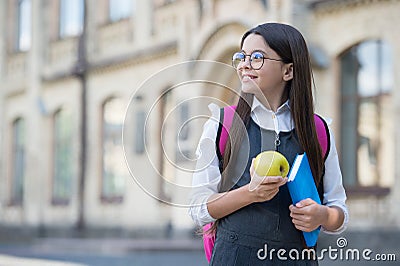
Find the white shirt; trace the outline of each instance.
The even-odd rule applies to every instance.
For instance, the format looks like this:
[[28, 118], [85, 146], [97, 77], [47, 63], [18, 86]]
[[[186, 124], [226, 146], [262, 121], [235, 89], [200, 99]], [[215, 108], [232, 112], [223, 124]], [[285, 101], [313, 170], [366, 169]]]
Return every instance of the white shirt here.
[[[218, 186], [221, 180], [218, 157], [217, 158], [215, 145], [219, 121], [219, 106], [210, 103], [209, 108], [212, 114], [209, 120], [204, 124], [202, 136], [200, 138], [196, 153], [198, 159], [197, 161], [196, 170], [193, 175], [192, 186], [191, 204], [189, 209], [189, 213], [195, 223], [200, 226], [217, 220], [209, 214], [207, 207], [207, 200], [213, 194], [218, 193]], [[327, 206], [336, 206], [342, 209], [344, 213], [344, 222], [337, 230], [333, 231], [322, 230], [328, 233], [338, 234], [344, 231], [348, 222], [348, 211], [345, 203], [346, 199], [345, 191], [342, 183], [342, 179], [334, 137], [330, 129], [330, 146], [329, 153], [325, 162], [325, 174], [323, 179], [324, 191], [324, 197], [323, 204]], [[254, 97], [251, 114], [251, 117], [262, 129], [273, 130], [277, 133], [281, 131], [291, 131], [294, 127], [288, 102], [286, 102], [278, 108], [277, 112], [268, 109], [263, 105]], [[327, 121], [329, 125], [331, 121]]]

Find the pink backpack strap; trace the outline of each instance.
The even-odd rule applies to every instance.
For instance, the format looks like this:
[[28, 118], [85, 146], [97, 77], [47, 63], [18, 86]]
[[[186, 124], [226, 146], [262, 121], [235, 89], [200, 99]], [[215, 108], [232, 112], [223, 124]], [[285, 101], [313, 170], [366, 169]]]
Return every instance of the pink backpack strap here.
[[215, 241], [215, 234], [210, 234], [205, 232], [208, 230], [212, 227], [213, 223], [210, 223], [203, 226], [203, 244], [206, 257], [207, 261], [210, 262], [214, 245]]
[[314, 119], [318, 140], [319, 142], [322, 150], [322, 154], [324, 158], [324, 162], [326, 160], [329, 153], [330, 147], [330, 140], [329, 129], [327, 124], [325, 120], [317, 114], [314, 114]]
[[[232, 124], [233, 119], [236, 108], [236, 106], [227, 106], [220, 109], [220, 118], [219, 125], [217, 133], [216, 146], [218, 159], [221, 163], [229, 135], [229, 131]], [[212, 227], [213, 223], [210, 223], [203, 226], [203, 245], [207, 261], [210, 262], [214, 245], [215, 239], [215, 234], [205, 233]]]
[[233, 118], [236, 110], [236, 106], [224, 106], [226, 107], [220, 109], [220, 121], [218, 129], [216, 142], [217, 150], [217, 154], [220, 160], [221, 160], [225, 151], [226, 144], [229, 137], [229, 131], [232, 124]]

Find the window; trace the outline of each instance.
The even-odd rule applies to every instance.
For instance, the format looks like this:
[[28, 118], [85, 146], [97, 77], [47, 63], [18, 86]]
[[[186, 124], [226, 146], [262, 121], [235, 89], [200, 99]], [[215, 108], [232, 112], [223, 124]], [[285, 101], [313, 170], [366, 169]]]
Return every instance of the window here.
[[11, 190], [10, 201], [11, 205], [22, 205], [23, 201], [24, 189], [25, 161], [25, 124], [23, 119], [20, 118], [14, 121], [12, 129], [12, 155]]
[[176, 154], [175, 158], [177, 163], [186, 161], [190, 158], [192, 158], [192, 150], [193, 144], [189, 141], [190, 131], [190, 124], [195, 121], [190, 119], [190, 107], [188, 101], [184, 101], [179, 103], [175, 111], [178, 111], [176, 122], [176, 130], [177, 136], [176, 143], [177, 145], [176, 150]]
[[109, 15], [110, 21], [114, 22], [123, 19], [128, 18], [132, 13], [132, 0], [109, 0]]
[[168, 201], [172, 198], [172, 192], [169, 185], [174, 181], [176, 170], [176, 164], [175, 166], [176, 158], [177, 143], [176, 141], [177, 125], [174, 120], [174, 116], [172, 113], [175, 107], [174, 95], [171, 88], [167, 87], [167, 89], [161, 94], [160, 101], [160, 118], [159, 125], [160, 135], [161, 139], [159, 168], [162, 176], [159, 183], [159, 197], [161, 200]]
[[178, 131], [179, 140], [187, 140], [189, 137], [189, 127], [188, 125], [190, 121], [189, 114], [189, 106], [188, 102], [184, 102], [180, 104], [179, 109], [179, 133]]
[[114, 98], [105, 102], [103, 106], [103, 137], [102, 180], [102, 199], [106, 201], [121, 201], [124, 193], [126, 174], [126, 167], [122, 147], [122, 134], [123, 122], [125, 111], [125, 106], [121, 99]]
[[[159, 7], [170, 4], [176, 2], [176, 0], [153, 0], [153, 6], [157, 8], [158, 7]], [[201, 4], [202, 4], [200, 0], [199, 2]]]
[[78, 35], [82, 32], [83, 28], [84, 12], [84, 0], [60, 0], [60, 13], [59, 36], [63, 38], [70, 36], [74, 36]]
[[265, 8], [268, 8], [268, 0], [261, 0], [261, 1]]
[[344, 183], [347, 187], [389, 187], [394, 179], [394, 144], [393, 113], [391, 97], [391, 92], [393, 88], [393, 71], [391, 51], [389, 46], [380, 40], [362, 42], [353, 47], [343, 54], [340, 59], [341, 65], [341, 124], [341, 164], [343, 173]]
[[54, 136], [53, 140], [54, 142], [53, 146], [54, 150], [53, 165], [53, 179], [52, 202], [54, 204], [68, 204], [71, 196], [72, 182], [72, 120], [70, 112], [64, 109], [61, 109], [55, 113], [54, 118], [54, 129], [53, 127]]
[[145, 149], [145, 137], [144, 132], [145, 134], [146, 113], [143, 111], [138, 111], [140, 112], [136, 113], [136, 128], [135, 147], [135, 151], [137, 154], [141, 154], [144, 153]]
[[31, 45], [31, 33], [32, 31], [31, 26], [32, 20], [31, 22], [32, 17], [31, 0], [18, 0], [17, 13], [17, 21], [16, 50], [19, 51], [27, 51], [30, 49]]

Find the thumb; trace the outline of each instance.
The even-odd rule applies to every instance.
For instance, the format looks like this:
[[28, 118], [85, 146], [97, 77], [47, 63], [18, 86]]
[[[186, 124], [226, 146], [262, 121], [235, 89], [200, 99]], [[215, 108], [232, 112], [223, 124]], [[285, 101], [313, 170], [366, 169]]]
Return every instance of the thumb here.
[[312, 199], [308, 198], [306, 199], [299, 201], [301, 202], [296, 203], [296, 207], [300, 208], [303, 207], [313, 204], [314, 204], [314, 201]]
[[253, 157], [250, 168], [250, 172], [251, 178], [253, 175], [255, 170], [254, 167], [254, 160], [255, 160]]

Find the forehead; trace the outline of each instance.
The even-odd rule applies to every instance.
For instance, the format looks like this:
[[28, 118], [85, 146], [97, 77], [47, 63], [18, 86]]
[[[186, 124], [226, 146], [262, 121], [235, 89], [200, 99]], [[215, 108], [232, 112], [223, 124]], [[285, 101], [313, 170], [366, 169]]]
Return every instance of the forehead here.
[[247, 36], [243, 42], [242, 50], [246, 52], [247, 53], [253, 52], [255, 50], [259, 50], [267, 52], [271, 52], [272, 50], [267, 44], [265, 40], [261, 35], [255, 34], [251, 34]]

